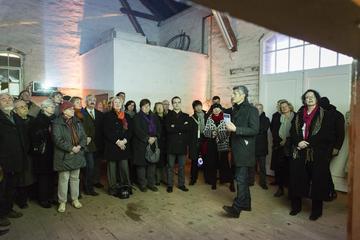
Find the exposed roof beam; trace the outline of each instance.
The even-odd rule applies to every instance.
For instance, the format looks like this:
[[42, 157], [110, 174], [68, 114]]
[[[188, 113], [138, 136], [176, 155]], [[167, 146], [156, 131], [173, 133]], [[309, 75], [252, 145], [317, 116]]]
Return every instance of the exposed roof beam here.
[[136, 32], [141, 33], [144, 37], [145, 35], [145, 34], [136, 18], [132, 13], [132, 11], [129, 4], [127, 0], [119, 0], [123, 7], [128, 11], [127, 15], [129, 19], [136, 31]]
[[155, 16], [150, 14], [145, 13], [134, 10], [130, 10], [130, 11], [123, 7], [124, 8], [120, 8], [120, 12], [124, 13], [125, 14], [131, 14], [136, 17], [144, 18], [145, 19], [159, 22], [161, 20], [159, 19]]

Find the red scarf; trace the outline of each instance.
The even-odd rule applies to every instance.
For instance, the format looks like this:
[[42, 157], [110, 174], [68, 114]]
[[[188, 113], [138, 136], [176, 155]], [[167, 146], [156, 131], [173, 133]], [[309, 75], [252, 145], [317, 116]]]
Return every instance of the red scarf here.
[[115, 112], [117, 115], [118, 120], [122, 123], [123, 128], [126, 130], [128, 129], [128, 124], [125, 116], [125, 112], [121, 111], [116, 111], [115, 109]]
[[309, 115], [307, 112], [308, 112], [308, 107], [306, 106], [304, 107], [303, 114], [303, 120], [305, 125], [304, 140], [307, 140], [309, 136], [310, 129], [311, 123], [313, 119], [319, 108], [318, 104], [312, 111]]
[[213, 114], [212, 113], [211, 117], [215, 123], [219, 123], [220, 121], [224, 119], [223, 112], [219, 112], [221, 113], [217, 116]]

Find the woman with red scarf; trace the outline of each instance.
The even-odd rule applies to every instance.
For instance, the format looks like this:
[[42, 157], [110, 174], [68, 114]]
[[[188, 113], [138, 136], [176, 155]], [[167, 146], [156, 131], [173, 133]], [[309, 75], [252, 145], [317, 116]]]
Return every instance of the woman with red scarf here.
[[291, 199], [291, 210], [290, 215], [296, 215], [301, 211], [302, 205], [301, 201], [303, 197], [312, 199], [312, 207], [309, 219], [314, 221], [322, 216], [323, 201], [328, 200], [330, 190], [328, 182], [329, 164], [332, 139], [330, 120], [327, 112], [322, 109], [319, 105], [320, 96], [318, 92], [314, 90], [308, 90], [303, 94], [302, 99], [304, 106], [300, 108], [293, 122], [291, 130], [291, 137], [294, 147], [293, 158], [290, 162], [290, 176], [289, 195]]
[[108, 190], [110, 195], [118, 196], [120, 189], [126, 188], [132, 194], [129, 172], [128, 161], [130, 154], [129, 146], [131, 137], [131, 125], [130, 116], [122, 110], [124, 102], [123, 98], [118, 97], [114, 97], [112, 101], [112, 109], [104, 115], [104, 119], [105, 157], [108, 163], [107, 166], [107, 173], [109, 188]]
[[204, 135], [208, 140], [207, 155], [207, 160], [205, 164], [205, 169], [207, 178], [207, 182], [212, 185], [211, 189], [215, 190], [217, 181], [217, 171], [219, 168], [220, 183], [230, 183], [230, 190], [233, 190], [233, 180], [228, 159], [229, 145], [229, 137], [228, 133], [226, 129], [226, 124], [224, 120], [224, 116], [221, 105], [216, 103], [211, 106], [210, 111], [208, 112], [212, 114], [208, 117], [204, 130]]

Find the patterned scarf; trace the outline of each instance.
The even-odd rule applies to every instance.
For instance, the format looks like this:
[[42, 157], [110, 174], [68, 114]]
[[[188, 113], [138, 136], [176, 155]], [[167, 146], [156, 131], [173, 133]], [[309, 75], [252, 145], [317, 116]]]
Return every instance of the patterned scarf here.
[[74, 123], [74, 119], [73, 117], [68, 119], [67, 120], [64, 116], [64, 120], [66, 124], [70, 130], [71, 134], [72, 145], [74, 146], [78, 146], [80, 142], [76, 127]]

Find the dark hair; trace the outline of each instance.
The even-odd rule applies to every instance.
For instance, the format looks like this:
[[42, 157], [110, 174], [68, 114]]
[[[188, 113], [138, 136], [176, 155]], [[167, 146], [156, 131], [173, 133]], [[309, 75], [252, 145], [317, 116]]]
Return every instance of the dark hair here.
[[213, 96], [212, 100], [214, 101], [215, 100], [220, 100], [220, 97], [218, 96]]
[[202, 107], [202, 102], [198, 100], [194, 100], [192, 103], [192, 106], [194, 110], [196, 106], [201, 105]]
[[118, 92], [116, 95], [117, 97], [121, 95], [122, 95], [126, 96], [125, 92]]
[[233, 87], [233, 91], [238, 91], [238, 90], [242, 91], [245, 95], [245, 99], [246, 97], [247, 99], [248, 95], [249, 92], [247, 87], [243, 85], [240, 85]]
[[70, 101], [72, 97], [68, 95], [64, 95], [66, 96], [63, 96], [63, 100], [68, 101]]
[[136, 112], [136, 103], [132, 100], [130, 100], [126, 102], [125, 106], [125, 110], [128, 110], [128, 106], [132, 104], [133, 102], [134, 106], [134, 112]]
[[24, 90], [20, 92], [18, 96], [19, 99], [21, 95], [26, 92], [29, 94], [30, 94], [30, 91], [28, 90]]
[[140, 108], [147, 104], [151, 105], [151, 103], [149, 99], [143, 99], [141, 100], [139, 106], [140, 104]]
[[179, 99], [181, 103], [181, 98], [177, 96], [174, 96], [171, 100], [172, 105], [174, 103], [172, 102], [176, 99]]
[[308, 89], [302, 96], [301, 98], [302, 100], [303, 105], [304, 105], [306, 104], [305, 99], [305, 95], [310, 92], [314, 92], [312, 93], [314, 94], [316, 99], [317, 99], [317, 104], [320, 104], [320, 101], [321, 97], [319, 93], [320, 92], [316, 92], [318, 91], [312, 89]]

